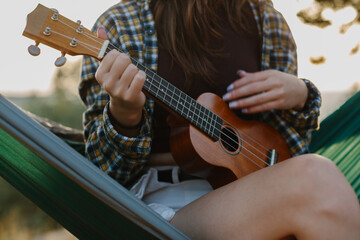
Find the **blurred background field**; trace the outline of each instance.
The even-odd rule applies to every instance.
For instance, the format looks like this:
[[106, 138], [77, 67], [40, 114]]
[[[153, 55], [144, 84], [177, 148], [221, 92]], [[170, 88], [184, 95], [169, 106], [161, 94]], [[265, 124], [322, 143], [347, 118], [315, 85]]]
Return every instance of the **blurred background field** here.
[[[360, 1], [356, 0], [273, 0], [276, 8], [283, 13], [291, 28], [298, 46], [299, 60], [299, 76], [311, 79], [319, 87], [323, 97], [320, 120], [322, 120], [334, 111], [356, 92], [360, 90]], [[0, 93], [21, 107], [35, 114], [77, 129], [82, 129], [81, 121], [84, 108], [78, 96], [77, 87], [80, 77], [80, 58], [70, 56], [64, 67], [55, 69], [53, 62], [59, 53], [46, 47], [42, 47], [43, 52], [38, 58], [29, 57], [26, 48], [31, 42], [22, 37], [21, 33], [25, 24], [25, 15], [35, 7], [37, 2], [32, 0], [24, 2], [24, 8], [19, 10], [16, 14], [22, 14], [17, 27], [9, 29], [9, 35], [13, 39], [6, 38], [0, 40], [2, 46], [17, 46], [3, 51], [9, 51], [7, 60], [2, 60], [2, 77], [0, 81]], [[75, 238], [35, 205], [0, 177], [0, 240], [24, 239], [39, 240], [73, 239]], [[82, 0], [76, 4], [87, 4], [88, 9], [86, 13], [80, 11], [77, 7], [71, 6], [73, 1], [63, 1], [45, 0], [40, 2], [49, 7], [56, 7], [64, 15], [75, 21], [79, 11], [84, 25], [90, 27], [100, 13], [117, 1], [113, 0], [99, 3]], [[17, 6], [9, 5], [0, 9], [0, 18], [9, 17], [9, 12], [15, 12]]]
[[[0, 176], [0, 240], [18, 240], [22, 239], [45, 240], [69, 240], [75, 237], [65, 230], [55, 221], [19, 192], [2, 178]], [[76, 92], [78, 79], [80, 78], [80, 60], [68, 64], [62, 68], [56, 69], [52, 81], [52, 85], [51, 89], [47, 95], [32, 94], [21, 96], [7, 96], [9, 100], [24, 109], [39, 116], [46, 118], [76, 129], [82, 129], [82, 113], [85, 109], [80, 100]]]

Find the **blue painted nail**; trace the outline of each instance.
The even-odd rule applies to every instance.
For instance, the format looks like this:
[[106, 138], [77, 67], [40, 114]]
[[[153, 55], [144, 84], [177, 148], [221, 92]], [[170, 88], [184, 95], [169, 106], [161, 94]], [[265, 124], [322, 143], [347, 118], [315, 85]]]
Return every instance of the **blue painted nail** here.
[[239, 75], [247, 72], [243, 70], [238, 70], [237, 73]]
[[231, 86], [230, 84], [227, 88], [227, 91], [230, 91], [234, 89], [234, 87], [232, 83]]
[[229, 105], [230, 108], [235, 108], [237, 105], [237, 103], [235, 102], [230, 102]]
[[225, 101], [229, 99], [230, 98], [230, 94], [228, 93], [224, 95], [223, 96], [223, 100]]

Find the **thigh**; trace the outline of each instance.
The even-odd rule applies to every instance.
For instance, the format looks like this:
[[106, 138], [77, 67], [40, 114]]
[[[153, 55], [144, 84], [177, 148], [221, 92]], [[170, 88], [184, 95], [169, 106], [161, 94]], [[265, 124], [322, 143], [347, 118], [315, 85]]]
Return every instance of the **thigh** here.
[[292, 220], [297, 209], [295, 205], [299, 202], [298, 195], [300, 184], [298, 180], [301, 176], [301, 162], [303, 157], [296, 157], [270, 167], [258, 171], [215, 190], [209, 193], [178, 211], [171, 222], [176, 226], [189, 235], [191, 239], [279, 239], [288, 235], [294, 232]]

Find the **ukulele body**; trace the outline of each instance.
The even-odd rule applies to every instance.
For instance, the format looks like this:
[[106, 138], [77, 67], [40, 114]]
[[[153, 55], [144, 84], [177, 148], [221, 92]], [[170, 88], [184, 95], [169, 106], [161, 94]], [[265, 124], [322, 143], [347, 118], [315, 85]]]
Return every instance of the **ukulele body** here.
[[170, 146], [173, 157], [182, 170], [190, 174], [203, 177], [209, 180], [213, 187], [217, 188], [248, 174], [270, 165], [270, 156], [273, 149], [277, 152], [277, 163], [291, 157], [286, 143], [281, 135], [276, 130], [264, 123], [259, 121], [248, 121], [240, 119], [235, 114], [220, 97], [211, 93], [204, 93], [196, 100], [202, 105], [223, 119], [222, 130], [219, 140], [215, 141], [193, 126], [182, 121], [171, 124]]

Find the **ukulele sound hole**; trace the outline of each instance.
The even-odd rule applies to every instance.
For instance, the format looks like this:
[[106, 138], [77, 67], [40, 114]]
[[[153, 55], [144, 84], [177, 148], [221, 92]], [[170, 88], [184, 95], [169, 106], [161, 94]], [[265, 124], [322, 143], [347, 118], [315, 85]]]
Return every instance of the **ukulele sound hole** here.
[[223, 127], [220, 135], [221, 143], [222, 147], [228, 152], [234, 155], [235, 155], [240, 151], [239, 147], [241, 147], [241, 145], [239, 141], [239, 136], [237, 132], [231, 128], [227, 127]]

